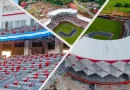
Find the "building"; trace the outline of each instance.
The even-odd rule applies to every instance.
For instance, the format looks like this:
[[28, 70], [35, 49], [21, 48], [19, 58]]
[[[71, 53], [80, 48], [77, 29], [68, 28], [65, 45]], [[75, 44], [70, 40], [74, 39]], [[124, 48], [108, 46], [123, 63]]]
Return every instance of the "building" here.
[[63, 57], [65, 52], [70, 48], [62, 42], [51, 33], [42, 26], [37, 23], [23, 12], [15, 6], [8, 1], [10, 0], [1, 0], [0, 3], [0, 59], [0, 81], [1, 85], [0, 86], [0, 90], [17, 90], [15, 89], [22, 90], [38, 90], [38, 89], [44, 82], [48, 77], [49, 75], [55, 68]]
[[25, 13], [15, 6], [10, 2], [7, 0], [1, 0], [0, 3], [1, 4], [0, 7], [1, 8], [0, 11], [1, 15], [0, 16], [0, 22], [1, 20], [0, 24], [0, 28], [3, 29], [10, 29], [20, 27], [26, 25], [34, 25], [35, 23], [35, 21], [25, 14]]
[[129, 45], [130, 38], [129, 36], [125, 38], [117, 40], [100, 40], [94, 39], [84, 36], [79, 42], [73, 49], [66, 59], [65, 62], [65, 67], [70, 69], [68, 72], [74, 75], [78, 76], [84, 79], [79, 79], [81, 80], [86, 79], [83, 81], [93, 84], [101, 84], [105, 85], [112, 84], [112, 85], [119, 84], [124, 84], [129, 83], [130, 70], [130, 43]]
[[[6, 53], [13, 55], [23, 55], [34, 54], [55, 53], [63, 53], [63, 49], [64, 45], [66, 47], [60, 40], [56, 38], [49, 32], [44, 28], [38, 24], [32, 19], [22, 11], [7, 0], [1, 0], [0, 3], [1, 4], [0, 7], [1, 8], [0, 11], [0, 30], [1, 30], [0, 32], [9, 31], [13, 29], [15, 29], [16, 31], [14, 32], [16, 32], [18, 31], [16, 30], [21, 28], [22, 30], [25, 27], [28, 26], [28, 27], [39, 26], [43, 28], [41, 29], [45, 31], [50, 34], [43, 35], [45, 36], [43, 37], [42, 37], [34, 38], [31, 40], [19, 40], [11, 42], [12, 41], [6, 42], [0, 42], [0, 55], [5, 55], [5, 53], [8, 54]], [[29, 32], [31, 32], [30, 30]], [[26, 34], [25, 32], [24, 34]], [[67, 48], [68, 50], [68, 47]]]

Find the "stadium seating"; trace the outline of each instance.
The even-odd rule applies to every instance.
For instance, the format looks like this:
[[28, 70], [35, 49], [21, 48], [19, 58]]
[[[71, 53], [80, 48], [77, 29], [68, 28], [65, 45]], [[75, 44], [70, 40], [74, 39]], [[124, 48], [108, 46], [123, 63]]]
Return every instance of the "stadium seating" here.
[[76, 25], [77, 26], [85, 28], [87, 26], [88, 22], [83, 21], [74, 16], [66, 14], [67, 15], [61, 15], [63, 16], [59, 15], [57, 16], [59, 17], [52, 18], [52, 20], [47, 26], [51, 29], [53, 30], [59, 23], [65, 21], [70, 22]]
[[10, 89], [19, 90], [37, 90], [44, 82], [49, 75], [54, 69], [63, 56], [65, 54], [47, 54], [41, 55], [43, 54], [38, 54], [36, 55], [26, 55], [28, 56], [18, 55], [14, 56], [4, 59], [0, 61], [0, 88]]
[[34, 32], [39, 31], [44, 29], [41, 25], [37, 24], [36, 25], [30, 26], [25, 26], [17, 28], [14, 28], [10, 30], [3, 30], [5, 29], [0, 30], [1, 31], [0, 35], [8, 35], [17, 34], [21, 34], [30, 32]]
[[109, 32], [97, 31], [93, 31], [95, 32], [92, 32], [88, 34], [87, 33], [88, 37], [92, 38], [96, 35], [99, 35], [109, 37], [111, 40], [113, 36], [113, 34]]
[[72, 29], [72, 30], [69, 34], [63, 33], [65, 32], [60, 31], [57, 33], [61, 36], [68, 37], [75, 35], [77, 32], [77, 30], [76, 29]]

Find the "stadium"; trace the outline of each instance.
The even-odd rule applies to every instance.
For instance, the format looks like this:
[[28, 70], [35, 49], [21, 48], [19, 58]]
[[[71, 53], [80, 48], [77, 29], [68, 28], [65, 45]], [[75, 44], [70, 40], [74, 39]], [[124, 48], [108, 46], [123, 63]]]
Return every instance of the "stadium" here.
[[48, 31], [43, 27], [37, 23], [31, 18], [28, 16], [22, 11], [15, 6], [10, 2], [7, 0], [1, 0], [0, 3], [0, 53], [0, 90], [38, 90], [40, 87], [42, 85], [49, 75], [55, 68], [66, 52], [66, 51], [70, 48], [66, 45], [52, 34], [52, 33]]
[[[128, 13], [129, 9], [129, 0], [123, 0], [123, 2], [120, 1], [122, 0], [110, 0], [104, 8], [100, 14], [91, 25], [88, 30], [87, 30], [85, 34], [87, 34], [85, 35], [91, 38], [102, 40], [114, 40], [124, 38], [130, 35], [130, 24], [129, 11]], [[118, 5], [119, 3], [119, 7]]]
[[[81, 33], [86, 26], [87, 26], [88, 22], [90, 22], [90, 19], [88, 18], [86, 18], [80, 15], [78, 15], [78, 10], [63, 8], [61, 9], [57, 9], [49, 12], [48, 15], [50, 19], [47, 25], [47, 27], [48, 27], [61, 37], [70, 44], [73, 44], [74, 42]], [[76, 30], [76, 32], [74, 31], [72, 30]]]
[[130, 49], [130, 43], [129, 45], [130, 37], [130, 28], [129, 30], [130, 23], [130, 19], [126, 17], [121, 17], [109, 15], [104, 15], [100, 14], [95, 20], [88, 29], [85, 34], [80, 40], [74, 47], [64, 61], [57, 70], [54, 74], [45, 85], [42, 89], [43, 90], [54, 88], [53, 89], [59, 90], [63, 87], [63, 90], [130, 90]]
[[[73, 43], [76, 39], [81, 33], [88, 23], [89, 22], [85, 22], [87, 21], [91, 21], [90, 20], [79, 16], [77, 16], [77, 12], [79, 12], [77, 10], [69, 9], [58, 9], [53, 11], [52, 11], [48, 13], [48, 14], [52, 21], [47, 25], [49, 28], [50, 28], [60, 36], [64, 39], [70, 44], [74, 44]], [[76, 32], [75, 32], [72, 30], [76, 30]], [[62, 35], [59, 33], [63, 33]], [[85, 19], [87, 20], [85, 21], [84, 21]], [[67, 35], [64, 34], [69, 34]]]
[[121, 18], [117, 16], [104, 15], [100, 15], [100, 16], [97, 17], [99, 18], [96, 18], [92, 25], [89, 27], [85, 34], [87, 34], [85, 35], [91, 38], [103, 40], [114, 40], [124, 38], [130, 35], [129, 31], [130, 33], [129, 25], [130, 19], [128, 18], [123, 17]]
[[[61, 89], [59, 88], [65, 88], [64, 90], [68, 89], [72, 89], [76, 87], [76, 88], [80, 87], [80, 90], [85, 90], [83, 89], [90, 90], [129, 90], [130, 88], [130, 84], [129, 86], [130, 80], [130, 69], [129, 71], [130, 65], [130, 49], [129, 51], [130, 43], [129, 45], [130, 38], [129, 36], [125, 38], [116, 40], [99, 40], [90, 38], [86, 36], [83, 36], [79, 42], [75, 46], [68, 56], [67, 56], [65, 60], [56, 72], [48, 82], [42, 90], [46, 90], [50, 85], [54, 86], [59, 90]], [[71, 85], [72, 82], [76, 84], [75, 85]]]
[[58, 0], [60, 1], [54, 0], [51, 1], [47, 0], [41, 0], [43, 1], [37, 0], [27, 0], [24, 2], [22, 2], [22, 0], [19, 1], [21, 6], [22, 7], [28, 11], [31, 14], [39, 20], [45, 25], [52, 30], [66, 41], [71, 45], [73, 44], [76, 39], [81, 33], [91, 20], [93, 17], [98, 11], [105, 1], [106, 0], [98, 0], [97, 2], [94, 0], [88, 0], [87, 3], [83, 2], [79, 0], [79, 1], [68, 0], [64, 1]]

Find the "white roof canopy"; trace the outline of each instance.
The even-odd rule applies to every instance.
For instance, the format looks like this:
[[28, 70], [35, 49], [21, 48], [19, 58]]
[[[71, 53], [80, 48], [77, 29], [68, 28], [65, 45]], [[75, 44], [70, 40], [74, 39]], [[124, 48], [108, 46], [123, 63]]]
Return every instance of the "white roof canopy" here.
[[70, 13], [74, 14], [78, 12], [78, 11], [70, 8], [68, 9], [64, 8], [62, 9], [57, 9], [52, 11], [47, 14], [50, 16], [55, 16], [59, 14], [60, 13], [66, 13], [64, 12], [69, 13]]
[[75, 46], [71, 52], [71, 54], [76, 55], [74, 56], [79, 56], [85, 58], [97, 60], [111, 60], [109, 61], [114, 60], [125, 60], [130, 59], [130, 36], [122, 39], [116, 40], [101, 40], [93, 39], [85, 36], [78, 42], [77, 46], [76, 44]]

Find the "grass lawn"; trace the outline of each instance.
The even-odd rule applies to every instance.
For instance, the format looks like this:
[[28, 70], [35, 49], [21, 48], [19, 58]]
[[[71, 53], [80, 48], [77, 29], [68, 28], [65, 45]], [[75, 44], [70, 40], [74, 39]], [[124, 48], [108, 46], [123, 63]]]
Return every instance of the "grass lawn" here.
[[77, 34], [73, 35], [75, 36], [67, 37], [63, 37], [62, 35], [62, 38], [70, 44], [72, 45], [74, 42], [76, 40], [83, 30], [83, 28], [77, 26], [69, 22], [64, 22], [60, 23], [55, 29], [54, 27], [54, 33], [55, 31], [58, 35], [58, 32], [62, 30], [63, 32], [68, 34], [69, 33], [71, 32], [73, 28], [77, 30], [78, 30]]
[[130, 5], [130, 0], [109, 0], [108, 4], [107, 4], [101, 13], [106, 14], [111, 14], [112, 11], [116, 11], [121, 12], [130, 13], [130, 8], [120, 7], [118, 8], [114, 6], [118, 3], [122, 3], [123, 7], [125, 4], [125, 3], [129, 3]]
[[109, 40], [110, 40], [110, 38], [106, 36], [98, 35], [96, 35], [92, 38], [96, 39]]
[[[86, 34], [92, 32], [97, 31], [101, 31], [113, 33], [114, 35], [112, 39], [119, 39], [122, 32], [122, 24], [119, 22], [115, 21], [102, 18], [98, 18], [100, 17], [96, 18], [94, 22], [93, 22], [86, 32]], [[100, 39], [105, 39], [101, 37]]]
[[71, 25], [66, 24], [65, 23], [61, 29], [60, 27], [60, 31], [65, 32], [63, 33], [69, 34], [73, 28], [74, 27], [69, 26]]

